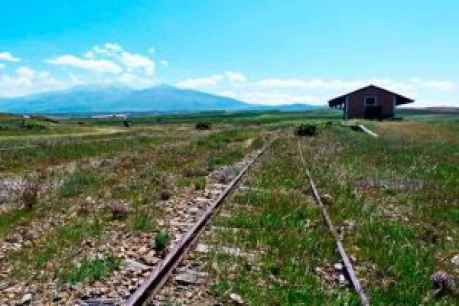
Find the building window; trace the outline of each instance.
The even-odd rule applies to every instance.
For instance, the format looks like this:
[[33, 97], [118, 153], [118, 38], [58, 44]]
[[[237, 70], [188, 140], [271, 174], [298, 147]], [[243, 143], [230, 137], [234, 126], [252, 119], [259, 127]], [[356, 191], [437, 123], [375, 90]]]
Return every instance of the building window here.
[[377, 98], [374, 96], [367, 96], [364, 98], [365, 106], [377, 106]]

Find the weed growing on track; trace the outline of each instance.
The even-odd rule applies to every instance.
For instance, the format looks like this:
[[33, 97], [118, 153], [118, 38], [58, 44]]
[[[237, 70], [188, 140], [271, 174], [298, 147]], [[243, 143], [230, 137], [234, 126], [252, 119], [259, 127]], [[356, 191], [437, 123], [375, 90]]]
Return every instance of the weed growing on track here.
[[161, 252], [164, 251], [171, 237], [170, 236], [168, 232], [164, 230], [160, 230], [156, 235], [154, 239], [154, 247], [157, 252]]
[[113, 256], [114, 255], [109, 255], [102, 258], [85, 258], [80, 262], [78, 264], [71, 267], [66, 271], [62, 272], [59, 277], [60, 277], [61, 281], [68, 283], [73, 284], [88, 282], [92, 282], [100, 280], [109, 275], [120, 267], [121, 263], [120, 259]]

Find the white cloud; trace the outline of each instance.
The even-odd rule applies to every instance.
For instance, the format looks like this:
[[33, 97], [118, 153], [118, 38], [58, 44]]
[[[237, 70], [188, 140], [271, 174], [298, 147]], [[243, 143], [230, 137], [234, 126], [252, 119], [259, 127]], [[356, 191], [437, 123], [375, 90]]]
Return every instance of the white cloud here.
[[64, 55], [53, 59], [48, 60], [48, 63], [56, 65], [69, 66], [86, 70], [95, 72], [104, 73], [119, 74], [124, 70], [120, 66], [113, 62], [108, 60], [102, 59], [86, 59], [82, 58], [72, 55]]
[[21, 60], [20, 58], [16, 57], [9, 52], [0, 52], [0, 61], [15, 62], [20, 62]]
[[247, 77], [243, 74], [239, 72], [226, 71], [225, 74], [226, 78], [232, 82], [245, 82], [247, 81]]
[[54, 90], [63, 89], [72, 84], [54, 78], [48, 71], [37, 71], [25, 66], [19, 68], [12, 74], [4, 74], [0, 75], [0, 97], [10, 97], [27, 95], [32, 94]]
[[120, 44], [114, 43], [107, 43], [103, 46], [105, 46], [105, 49], [115, 52], [119, 52], [123, 51], [123, 49]]
[[176, 84], [179, 87], [188, 88], [192, 88], [196, 89], [199, 88], [216, 86], [218, 83], [224, 79], [223, 75], [216, 74], [208, 77], [198, 78], [192, 78], [181, 81]]
[[106, 43], [102, 46], [95, 46], [89, 51], [85, 53], [85, 57], [93, 58], [97, 55], [108, 58], [114, 61], [121, 66], [126, 70], [131, 73], [135, 72], [139, 72], [143, 74], [148, 77], [153, 77], [155, 74], [155, 70], [156, 66], [154, 61], [147, 56], [135, 53], [128, 52], [120, 45], [116, 43]]
[[28, 67], [24, 66], [22, 66], [16, 70], [17, 75], [20, 77], [28, 79], [33, 79], [36, 75], [36, 71]]
[[169, 62], [166, 60], [162, 60], [160, 61], [161, 65], [162, 65], [166, 67], [170, 66], [169, 65]]
[[152, 60], [147, 57], [137, 54], [130, 53], [123, 50], [120, 54], [120, 62], [126, 67], [128, 71], [135, 71], [133, 70], [139, 69], [143, 70], [146, 75], [149, 76], [153, 76], [155, 73], [155, 64]]
[[[298, 103], [307, 103], [325, 105], [328, 100], [337, 96], [357, 89], [370, 84], [377, 85], [410, 97], [416, 100], [414, 106], [433, 105], [458, 105], [450, 101], [459, 101], [459, 86], [457, 82], [450, 80], [432, 80], [416, 78], [401, 80], [377, 78], [356, 80], [348, 79], [328, 79], [312, 78], [308, 79], [294, 78], [269, 78], [250, 81], [243, 73], [230, 72], [216, 74], [209, 77], [190, 78], [177, 83], [180, 87], [194, 88], [203, 90], [213, 93], [231, 97], [252, 103], [273, 104]], [[438, 99], [437, 103], [430, 102]]]

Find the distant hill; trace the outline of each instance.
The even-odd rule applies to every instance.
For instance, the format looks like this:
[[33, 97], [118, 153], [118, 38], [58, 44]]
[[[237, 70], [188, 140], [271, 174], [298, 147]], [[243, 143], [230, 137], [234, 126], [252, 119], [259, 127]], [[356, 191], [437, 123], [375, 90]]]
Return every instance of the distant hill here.
[[13, 113], [69, 114], [86, 113], [111, 113], [134, 112], [153, 112], [170, 113], [213, 111], [219, 110], [232, 111], [255, 110], [277, 110], [294, 111], [311, 109], [315, 107], [304, 104], [296, 104], [276, 106], [258, 105], [247, 103], [231, 98], [209, 94], [195, 90], [181, 89], [166, 85], [161, 85], [142, 90], [134, 90], [118, 87], [98, 87], [94, 86], [76, 87], [68, 90], [52, 92], [24, 97], [0, 99], [0, 112]]

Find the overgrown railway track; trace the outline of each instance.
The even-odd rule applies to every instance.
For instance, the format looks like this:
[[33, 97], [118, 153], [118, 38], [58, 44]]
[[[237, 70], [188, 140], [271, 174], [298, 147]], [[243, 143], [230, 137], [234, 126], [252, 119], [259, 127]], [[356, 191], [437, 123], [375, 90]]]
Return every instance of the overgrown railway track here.
[[346, 252], [344, 247], [340, 239], [337, 231], [332, 221], [327, 209], [323, 203], [321, 197], [310, 172], [305, 161], [301, 147], [301, 143], [299, 140], [298, 145], [298, 150], [302, 166], [303, 166], [306, 172], [312, 192], [314, 199], [319, 207], [320, 209], [326, 224], [335, 241], [338, 252], [344, 264], [344, 268], [346, 269], [347, 275], [355, 291], [359, 297], [361, 305], [365, 306], [369, 306], [370, 302], [368, 297], [365, 292], [356, 274], [352, 263], [349, 257]]
[[[135, 306], [142, 305], [160, 292], [162, 288], [170, 278], [177, 267], [192, 250], [200, 236], [204, 231], [207, 225], [230, 194], [238, 188], [239, 184], [248, 171], [267, 150], [276, 139], [273, 139], [257, 152], [242, 169], [236, 177], [232, 180], [212, 203], [207, 207], [205, 211], [186, 233], [182, 237], [164, 259], [154, 266], [149, 275], [122, 305], [127, 306]], [[353, 264], [347, 254], [325, 206], [322, 202], [321, 197], [314, 182], [303, 155], [300, 142], [298, 142], [298, 148], [301, 165], [305, 170], [314, 198], [320, 209], [326, 224], [336, 243], [337, 250], [344, 265], [348, 278], [360, 300], [361, 305], [365, 306], [370, 305], [369, 299], [366, 294], [354, 270]], [[117, 303], [111, 303], [109, 299], [103, 303], [90, 303], [85, 305], [120, 305]]]
[[154, 269], [146, 280], [130, 297], [124, 304], [126, 306], [133, 306], [142, 305], [150, 296], [154, 296], [159, 291], [169, 278], [176, 267], [181, 262], [191, 249], [211, 219], [216, 213], [218, 209], [229, 195], [233, 191], [238, 187], [240, 182], [243, 177], [254, 164], [267, 150], [272, 144], [275, 139], [270, 141], [260, 150], [256, 154], [240, 172], [227, 186], [214, 202], [209, 206], [205, 212], [171, 251]]

